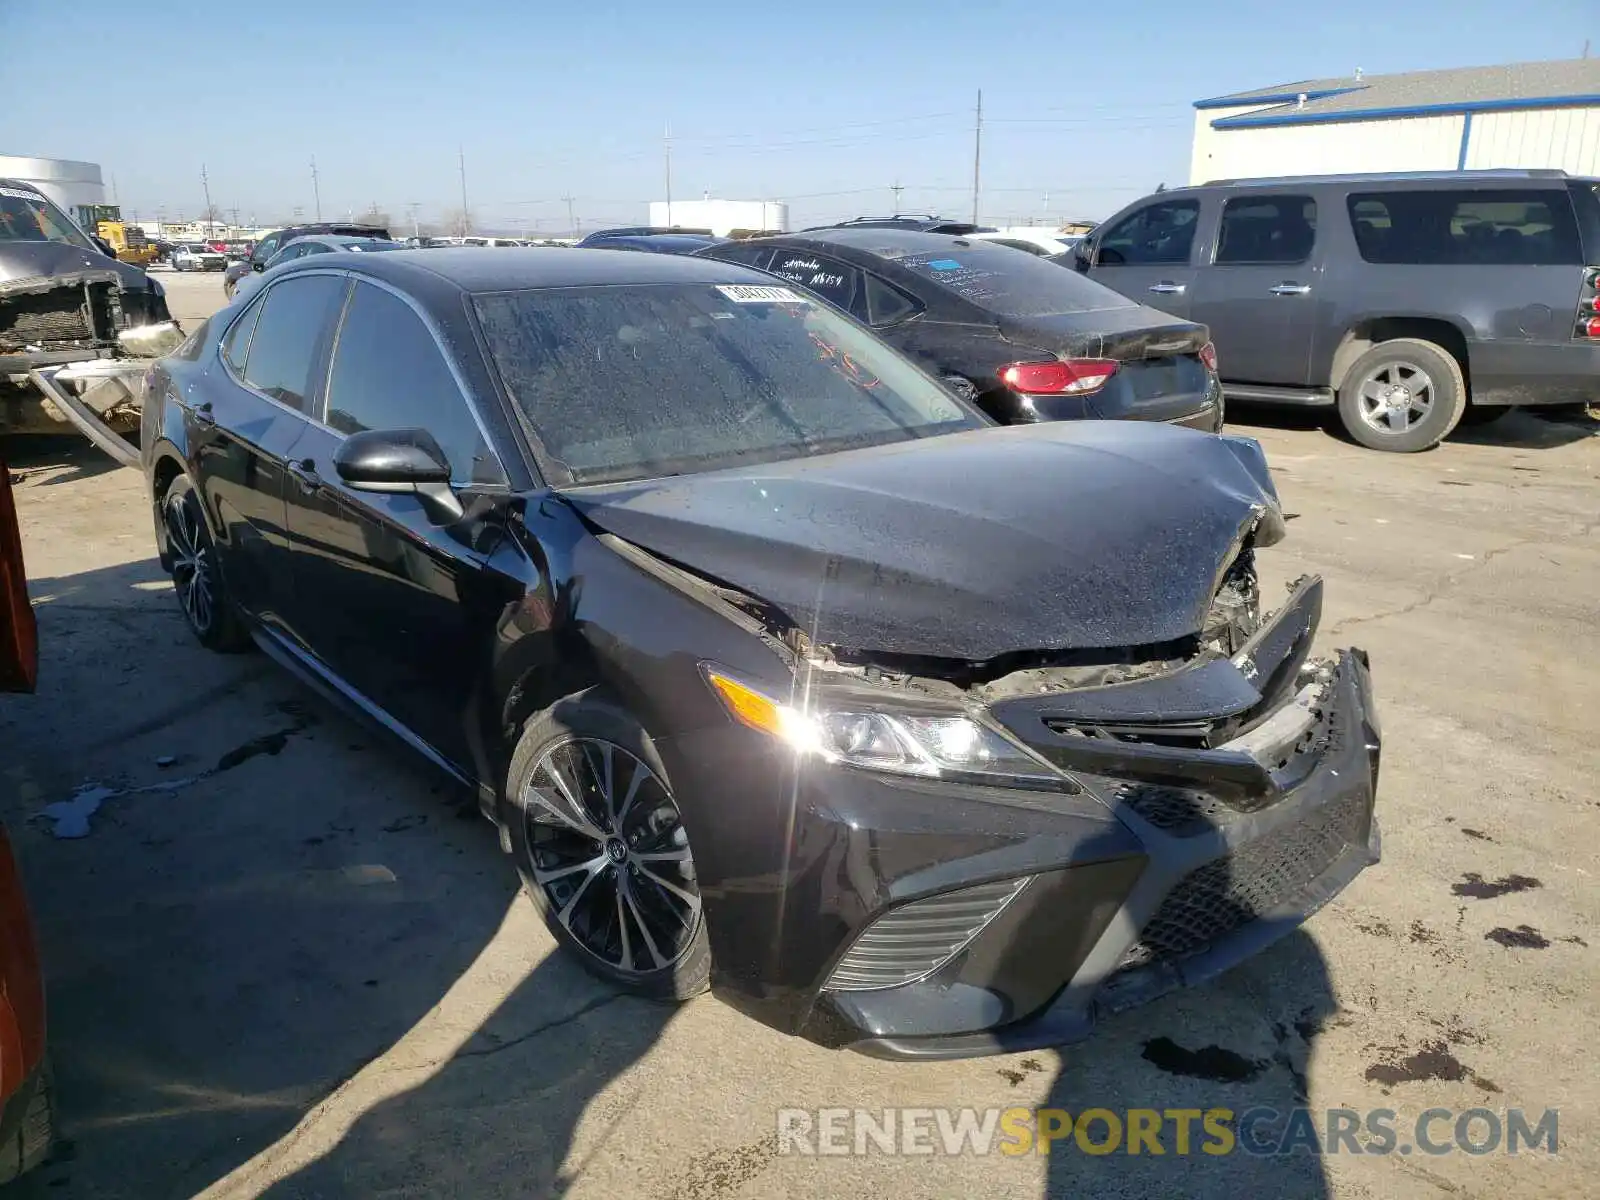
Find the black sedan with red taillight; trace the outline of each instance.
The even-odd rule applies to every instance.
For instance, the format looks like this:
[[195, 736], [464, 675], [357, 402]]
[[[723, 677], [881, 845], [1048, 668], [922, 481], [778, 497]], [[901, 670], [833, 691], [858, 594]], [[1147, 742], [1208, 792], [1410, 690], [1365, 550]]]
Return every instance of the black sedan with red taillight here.
[[1223, 426], [1223, 401], [1207, 327], [1146, 307], [1060, 266], [1012, 248], [963, 237], [892, 228], [841, 227], [718, 244], [699, 252], [704, 256], [746, 264], [784, 278], [851, 315], [997, 419], [1007, 423], [1093, 418], [1155, 420], [1216, 432]]

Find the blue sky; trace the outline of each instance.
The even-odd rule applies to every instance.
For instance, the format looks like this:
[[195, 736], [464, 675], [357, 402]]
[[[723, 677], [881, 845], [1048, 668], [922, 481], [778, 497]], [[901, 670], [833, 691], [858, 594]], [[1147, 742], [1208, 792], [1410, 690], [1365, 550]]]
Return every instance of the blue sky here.
[[[1591, 36], [1600, 55], [1600, 7], [1591, 0], [1393, 0], [1386, 4], [1308, 4], [1298, 0], [1152, 0], [1045, 7], [1011, 0], [785, 4], [530, 4], [499, 0], [423, 4], [366, 0], [162, 0], [154, 5], [92, 0], [0, 0], [0, 152], [98, 161], [129, 215], [199, 214], [203, 165], [217, 207], [265, 222], [313, 211], [310, 161], [316, 157], [324, 218], [377, 205], [401, 219], [415, 202], [425, 220], [460, 206], [457, 147], [464, 149], [469, 204], [480, 227], [565, 228], [568, 194], [583, 224], [644, 220], [646, 201], [664, 196], [663, 126], [673, 131], [673, 196], [789, 199], [797, 223], [888, 210], [898, 181], [904, 209], [970, 213], [973, 100], [984, 89], [983, 218], [1100, 217], [1159, 184], [1185, 182], [1195, 98], [1311, 77], [1576, 57]], [[44, 99], [18, 50], [47, 44], [48, 73], [63, 85]]]

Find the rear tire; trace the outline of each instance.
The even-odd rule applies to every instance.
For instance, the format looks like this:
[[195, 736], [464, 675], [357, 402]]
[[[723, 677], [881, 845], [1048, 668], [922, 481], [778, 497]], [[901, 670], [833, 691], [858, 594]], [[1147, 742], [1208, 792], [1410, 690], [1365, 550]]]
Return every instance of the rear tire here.
[[685, 1000], [708, 989], [711, 955], [689, 841], [663, 765], [647, 732], [628, 712], [590, 691], [564, 698], [527, 721], [512, 758], [506, 789], [509, 842], [523, 885], [558, 941], [594, 974], [627, 991], [654, 999]]
[[1361, 445], [1380, 451], [1408, 453], [1430, 449], [1446, 437], [1460, 421], [1466, 406], [1466, 389], [1461, 367], [1455, 358], [1437, 344], [1419, 339], [1403, 338], [1382, 342], [1368, 350], [1352, 365], [1339, 389], [1338, 412], [1345, 430]]
[[225, 584], [214, 543], [193, 486], [185, 475], [179, 475], [170, 483], [162, 502], [162, 517], [172, 568], [174, 589], [189, 628], [202, 645], [217, 652], [233, 652], [245, 649], [252, 643]]

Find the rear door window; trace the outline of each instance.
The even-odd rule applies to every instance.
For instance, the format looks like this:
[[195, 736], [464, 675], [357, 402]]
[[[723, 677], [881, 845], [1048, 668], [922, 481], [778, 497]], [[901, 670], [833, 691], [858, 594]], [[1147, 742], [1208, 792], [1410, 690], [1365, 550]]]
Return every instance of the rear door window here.
[[800, 285], [842, 310], [852, 311], [860, 291], [863, 273], [860, 269], [830, 257], [805, 251], [781, 250], [775, 255], [769, 271]]
[[263, 298], [261, 311], [249, 348], [244, 377], [247, 384], [285, 405], [306, 412], [315, 369], [344, 297], [347, 282], [344, 276], [313, 274], [291, 277], [272, 287]]
[[433, 334], [407, 303], [381, 288], [358, 282], [341, 328], [329, 372], [326, 424], [345, 435], [371, 429], [423, 428], [432, 434], [445, 454], [455, 482], [463, 484], [501, 482], [504, 477]]
[[1255, 196], [1228, 200], [1223, 208], [1215, 258], [1215, 264], [1299, 264], [1309, 259], [1315, 241], [1316, 203], [1309, 196]]
[[1132, 213], [1106, 231], [1099, 240], [1095, 265], [1103, 267], [1168, 264], [1187, 264], [1190, 260], [1199, 211], [1198, 200], [1186, 199], [1154, 203]]
[[1371, 263], [1429, 265], [1578, 265], [1583, 261], [1572, 206], [1565, 188], [1371, 192], [1350, 194], [1347, 205], [1355, 239], [1363, 259]]
[[243, 376], [252, 333], [258, 319], [263, 298], [258, 297], [234, 323], [225, 334], [222, 346], [223, 358], [237, 375]]
[[922, 305], [896, 288], [869, 272], [866, 276], [865, 298], [867, 307], [867, 322], [875, 327], [881, 328], [897, 324], [922, 311]]

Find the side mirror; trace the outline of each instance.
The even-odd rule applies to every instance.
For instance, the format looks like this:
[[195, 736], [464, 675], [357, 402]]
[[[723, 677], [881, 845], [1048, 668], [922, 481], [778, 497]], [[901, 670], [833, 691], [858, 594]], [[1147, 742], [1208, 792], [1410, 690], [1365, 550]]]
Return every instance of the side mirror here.
[[250, 265], [253, 271], [258, 272], [263, 272], [265, 268], [265, 261], [260, 259], [252, 258], [250, 261]]
[[1072, 265], [1080, 272], [1086, 272], [1090, 269], [1093, 259], [1093, 247], [1087, 239], [1076, 244], [1072, 251]]
[[117, 259], [117, 254], [115, 248], [107, 241], [99, 236], [91, 235], [91, 239], [101, 253], [110, 258]]
[[416, 495], [432, 518], [441, 524], [451, 523], [463, 515], [464, 509], [450, 486], [451, 471], [443, 452], [432, 435], [421, 429], [406, 429], [362, 431], [346, 438], [334, 455], [334, 467], [340, 479], [354, 490], [378, 493]]

